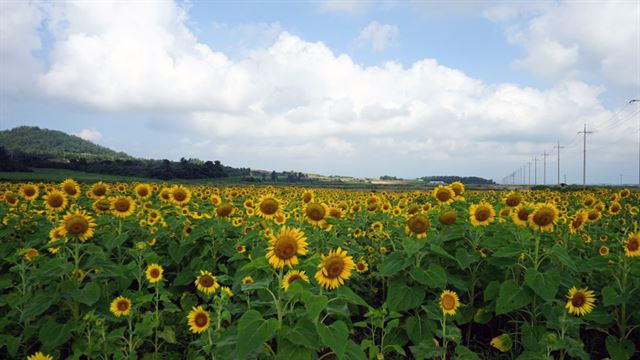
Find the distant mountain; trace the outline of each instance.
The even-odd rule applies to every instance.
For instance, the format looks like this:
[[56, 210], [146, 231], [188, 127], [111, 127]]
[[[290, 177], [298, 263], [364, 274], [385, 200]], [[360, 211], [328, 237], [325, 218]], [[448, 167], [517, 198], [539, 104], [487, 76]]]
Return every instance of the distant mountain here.
[[89, 161], [98, 160], [128, 160], [134, 158], [122, 152], [118, 152], [83, 139], [74, 135], [70, 135], [60, 131], [43, 129], [36, 127], [22, 126], [9, 130], [0, 131], [0, 146], [5, 148], [8, 152], [20, 152], [35, 155], [48, 157], [54, 159], [84, 159]]

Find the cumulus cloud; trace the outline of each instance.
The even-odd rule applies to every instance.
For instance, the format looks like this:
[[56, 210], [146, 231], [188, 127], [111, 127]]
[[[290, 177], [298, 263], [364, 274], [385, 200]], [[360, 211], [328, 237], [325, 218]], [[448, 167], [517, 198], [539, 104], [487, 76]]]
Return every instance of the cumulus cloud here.
[[77, 133], [73, 133], [73, 135], [75, 135], [85, 140], [90, 141], [96, 143], [102, 139], [102, 133], [95, 129], [82, 129], [81, 131]]
[[357, 39], [358, 42], [372, 47], [376, 51], [381, 51], [396, 43], [399, 30], [396, 25], [382, 24], [376, 21], [371, 21], [366, 27], [362, 29]]

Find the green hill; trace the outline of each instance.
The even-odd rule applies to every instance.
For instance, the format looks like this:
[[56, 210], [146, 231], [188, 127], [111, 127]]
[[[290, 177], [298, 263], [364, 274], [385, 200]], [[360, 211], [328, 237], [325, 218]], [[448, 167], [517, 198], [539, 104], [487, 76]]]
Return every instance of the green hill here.
[[114, 151], [110, 149], [80, 138], [74, 135], [70, 135], [60, 131], [43, 129], [36, 127], [22, 126], [13, 129], [0, 131], [0, 146], [11, 152], [19, 152], [49, 157], [55, 159], [74, 159], [97, 160], [120, 160], [132, 159], [132, 157], [124, 153]]

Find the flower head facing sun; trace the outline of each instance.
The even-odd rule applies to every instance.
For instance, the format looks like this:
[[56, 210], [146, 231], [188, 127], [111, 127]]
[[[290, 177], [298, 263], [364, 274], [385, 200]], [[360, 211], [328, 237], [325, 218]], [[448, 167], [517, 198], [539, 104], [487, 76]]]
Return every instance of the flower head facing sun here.
[[627, 239], [624, 244], [624, 251], [626, 256], [631, 257], [636, 257], [640, 256], [640, 232], [636, 233], [630, 233]]
[[307, 253], [306, 246], [308, 245], [306, 241], [307, 239], [301, 230], [293, 228], [282, 227], [279, 233], [270, 235], [271, 239], [267, 251], [266, 257], [270, 265], [277, 269], [283, 268], [285, 266], [293, 267], [298, 264], [298, 260], [297, 255], [306, 255]]
[[412, 216], [407, 220], [407, 224], [405, 227], [405, 232], [410, 236], [414, 236], [419, 239], [421, 238], [425, 238], [429, 229], [431, 228], [431, 224], [429, 218], [426, 216], [421, 214], [417, 214]]
[[433, 189], [432, 194], [433, 198], [434, 198], [441, 204], [448, 204], [454, 202], [455, 194], [454, 190], [449, 186], [438, 185], [437, 187]]
[[124, 218], [129, 216], [135, 211], [136, 205], [132, 198], [128, 196], [119, 196], [111, 199], [111, 211], [112, 215], [120, 218]]
[[187, 317], [189, 327], [191, 332], [199, 334], [205, 331], [209, 328], [210, 322], [210, 317], [208, 312], [204, 310], [202, 306], [194, 307], [189, 313]]
[[59, 191], [60, 190], [53, 189], [44, 196], [45, 205], [47, 209], [55, 212], [59, 212], [63, 211], [67, 204], [67, 199], [63, 192]]
[[150, 264], [146, 269], [145, 274], [148, 281], [153, 284], [158, 282], [162, 280], [163, 276], [164, 269], [160, 265], [153, 263], [155, 264]]
[[439, 306], [445, 315], [455, 315], [456, 311], [460, 304], [458, 295], [454, 292], [449, 290], [444, 290], [440, 296], [439, 302]]
[[49, 355], [46, 355], [41, 352], [37, 352], [33, 354], [28, 356], [27, 359], [28, 360], [53, 360], [53, 357]]
[[472, 225], [476, 227], [479, 226], [486, 226], [493, 222], [495, 218], [495, 211], [492, 205], [483, 201], [478, 204], [472, 204], [469, 211], [470, 219]]
[[351, 256], [347, 256], [347, 252], [338, 247], [337, 249], [330, 251], [328, 255], [321, 255], [321, 262], [318, 267], [319, 270], [316, 272], [315, 277], [316, 281], [323, 287], [327, 289], [334, 289], [344, 284], [344, 281], [350, 278], [352, 270], [355, 266], [355, 264]]
[[290, 270], [284, 277], [282, 283], [282, 288], [286, 291], [288, 291], [290, 285], [294, 282], [298, 280], [300, 280], [304, 282], [309, 283], [309, 279], [305, 272], [306, 271], [294, 270]]
[[83, 242], [95, 235], [93, 230], [96, 225], [92, 218], [86, 211], [77, 209], [75, 212], [68, 212], [62, 220], [61, 229], [62, 236], [66, 236], [66, 235], [77, 238]]
[[265, 219], [270, 219], [274, 218], [277, 214], [281, 212], [281, 208], [282, 206], [279, 200], [272, 195], [263, 195], [259, 200], [255, 209], [257, 215]]
[[130, 315], [131, 307], [131, 302], [127, 297], [119, 296], [113, 300], [110, 305], [110, 311], [117, 317]]
[[535, 209], [528, 219], [529, 226], [535, 230], [545, 232], [552, 232], [554, 228], [554, 224], [558, 221], [559, 216], [559, 212], [553, 203], [542, 203], [537, 205], [536, 205]]
[[586, 288], [578, 289], [574, 286], [569, 291], [567, 298], [568, 300], [565, 306], [566, 309], [568, 309], [569, 313], [578, 316], [589, 314], [593, 310], [595, 301], [595, 295], [593, 291]]
[[217, 280], [217, 277], [213, 276], [212, 272], [201, 270], [195, 281], [195, 284], [198, 290], [206, 294], [210, 294], [216, 291], [220, 286]]

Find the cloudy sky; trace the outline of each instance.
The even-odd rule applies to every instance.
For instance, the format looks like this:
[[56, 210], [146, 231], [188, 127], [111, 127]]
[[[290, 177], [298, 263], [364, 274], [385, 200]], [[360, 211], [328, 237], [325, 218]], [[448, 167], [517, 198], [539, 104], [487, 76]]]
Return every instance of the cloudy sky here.
[[[232, 166], [370, 177], [388, 174], [408, 178], [430, 175], [474, 175], [500, 180], [507, 174], [553, 148], [558, 140], [562, 144], [561, 173], [570, 182], [582, 182], [582, 138], [577, 135], [585, 123], [594, 133], [588, 136], [588, 182], [603, 183], [637, 182], [640, 103], [626, 104], [640, 97], [640, 1], [483, 2], [479, 1], [249, 1], [37, 2], [2, 0], [0, 4], [0, 130], [29, 124], [72, 133], [102, 145], [140, 157], [217, 159]], [[556, 177], [555, 154], [547, 159], [549, 183]]]

